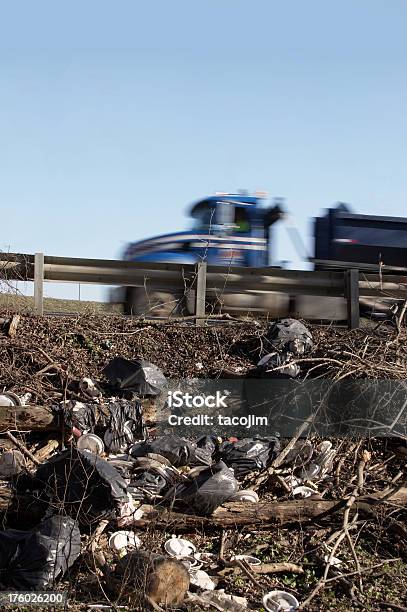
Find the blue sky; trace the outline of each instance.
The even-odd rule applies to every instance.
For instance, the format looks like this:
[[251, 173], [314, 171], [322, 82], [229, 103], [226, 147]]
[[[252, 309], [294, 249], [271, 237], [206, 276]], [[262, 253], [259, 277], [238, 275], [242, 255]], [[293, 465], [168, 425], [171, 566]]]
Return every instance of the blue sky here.
[[[21, 252], [43, 251], [48, 254], [108, 258], [119, 257], [126, 242], [181, 229], [188, 223], [185, 214], [190, 203], [215, 191], [266, 190], [272, 195], [283, 196], [306, 241], [310, 242], [309, 218], [338, 200], [352, 203], [357, 212], [406, 216], [407, 118], [407, 46], [406, 33], [407, 3], [403, 0], [343, 0], [339, 1], [209, 0], [200, 3], [180, 1], [56, 2], [0, 2], [0, 176], [1, 248]], [[299, 262], [282, 226], [276, 236], [278, 257]], [[47, 285], [47, 295], [77, 295], [77, 287]], [[102, 289], [82, 286], [82, 298], [99, 298]]]

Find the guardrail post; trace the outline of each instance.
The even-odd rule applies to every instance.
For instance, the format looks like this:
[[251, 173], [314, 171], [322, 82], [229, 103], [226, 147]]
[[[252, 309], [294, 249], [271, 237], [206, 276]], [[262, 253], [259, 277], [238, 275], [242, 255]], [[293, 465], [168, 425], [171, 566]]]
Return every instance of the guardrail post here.
[[345, 291], [345, 295], [347, 300], [348, 329], [354, 329], [359, 328], [360, 322], [359, 288], [359, 270], [355, 269], [350, 269], [345, 271], [344, 275]]
[[198, 264], [195, 307], [196, 323], [197, 327], [204, 325], [204, 319], [199, 317], [205, 317], [206, 295], [206, 284], [207, 262], [202, 262]]
[[44, 314], [43, 299], [44, 268], [44, 253], [36, 253], [34, 260], [34, 305], [36, 313], [41, 316]]

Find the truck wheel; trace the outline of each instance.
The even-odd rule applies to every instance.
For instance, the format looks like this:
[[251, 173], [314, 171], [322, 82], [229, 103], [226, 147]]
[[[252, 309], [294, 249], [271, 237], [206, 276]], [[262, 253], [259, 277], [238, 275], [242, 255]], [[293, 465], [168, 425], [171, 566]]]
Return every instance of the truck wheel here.
[[160, 317], [181, 316], [183, 313], [183, 298], [173, 293], [153, 290], [149, 291], [144, 288], [139, 288], [129, 287], [126, 292], [126, 299], [124, 305], [124, 314], [138, 316]]

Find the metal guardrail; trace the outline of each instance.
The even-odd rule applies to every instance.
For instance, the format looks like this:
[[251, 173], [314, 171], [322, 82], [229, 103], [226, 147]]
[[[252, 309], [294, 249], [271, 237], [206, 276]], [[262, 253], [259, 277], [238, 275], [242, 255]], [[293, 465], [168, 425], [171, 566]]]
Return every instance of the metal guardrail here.
[[384, 273], [389, 272], [393, 273], [398, 272], [403, 273], [407, 273], [407, 267], [391, 266], [382, 263], [376, 264], [357, 262], [350, 262], [334, 260], [323, 260], [311, 257], [309, 257], [308, 261], [316, 265], [322, 266], [326, 269], [336, 270], [347, 269], [358, 269], [359, 271], [375, 273]]
[[30, 254], [0, 253], [0, 277], [11, 280], [34, 281], [34, 299], [36, 312], [43, 315], [43, 281], [54, 281], [126, 286], [145, 286], [150, 283], [157, 289], [183, 290], [192, 288], [195, 292], [195, 314], [198, 318], [205, 315], [205, 305], [207, 295], [218, 292], [244, 293], [249, 292], [277, 292], [293, 295], [303, 295], [346, 298], [348, 306], [348, 323], [350, 328], [359, 327], [359, 298], [385, 296], [395, 299], [407, 299], [407, 276], [385, 276], [381, 274], [365, 274], [354, 268], [338, 271], [322, 271], [288, 270], [272, 268], [249, 268], [230, 266], [212, 266], [205, 262], [195, 265], [187, 264], [135, 262], [47, 256], [42, 253]]

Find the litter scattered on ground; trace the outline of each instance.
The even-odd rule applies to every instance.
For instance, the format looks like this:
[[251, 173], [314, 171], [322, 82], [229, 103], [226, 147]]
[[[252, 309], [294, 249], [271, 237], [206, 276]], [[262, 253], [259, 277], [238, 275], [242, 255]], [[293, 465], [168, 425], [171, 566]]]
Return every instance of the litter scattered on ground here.
[[293, 496], [297, 496], [303, 498], [311, 497], [315, 492], [314, 490], [309, 487], [305, 486], [298, 486], [294, 488], [292, 492]]
[[199, 461], [196, 455], [197, 445], [176, 435], [165, 435], [155, 439], [148, 439], [133, 445], [130, 450], [132, 457], [141, 457], [153, 454], [165, 457], [173, 466], [177, 468], [188, 465], [195, 465]]
[[190, 584], [204, 591], [213, 590], [216, 588], [216, 584], [204, 570], [198, 569], [196, 570], [192, 568], [189, 570], [190, 576]]
[[172, 488], [166, 495], [165, 499], [173, 505], [181, 504], [186, 506], [191, 510], [202, 516], [209, 516], [221, 505], [231, 497], [238, 490], [238, 483], [234, 476], [233, 471], [225, 465], [222, 460], [203, 470], [193, 478]]
[[92, 379], [85, 377], [79, 383], [79, 388], [83, 395], [93, 400], [102, 397], [102, 391], [95, 383]]
[[218, 556], [213, 553], [205, 552], [196, 552], [194, 556], [197, 560], [203, 564], [212, 564], [217, 561], [217, 557]]
[[257, 438], [242, 439], [235, 442], [226, 441], [221, 444], [219, 448], [219, 456], [228, 467], [232, 468], [237, 478], [242, 477], [254, 471], [263, 469], [269, 466], [273, 459], [277, 456], [280, 446], [279, 440], [273, 436], [267, 439]]
[[266, 337], [272, 347], [282, 352], [290, 353], [296, 356], [301, 356], [310, 353], [313, 347], [313, 340], [311, 331], [300, 321], [293, 319], [285, 319], [271, 324], [267, 332]]
[[172, 538], [166, 541], [164, 547], [166, 551], [169, 555], [177, 558], [181, 558], [193, 556], [196, 551], [195, 545], [187, 540], [180, 538], [178, 538], [174, 535]]
[[237, 596], [227, 593], [222, 589], [219, 590], [205, 591], [199, 594], [199, 596], [193, 594], [189, 594], [188, 601], [193, 603], [195, 602], [199, 605], [205, 604], [209, 607], [212, 605], [217, 610], [228, 612], [245, 612], [248, 608], [248, 603], [246, 598]]
[[261, 560], [255, 557], [248, 555], [237, 555], [231, 557], [231, 561], [237, 560], [242, 561], [250, 565], [257, 566], [257, 565], [261, 565]]
[[64, 511], [76, 518], [82, 523], [87, 524], [94, 522], [106, 517], [112, 517], [120, 513], [120, 508], [130, 501], [127, 491], [127, 484], [114, 467], [102, 458], [87, 451], [81, 451], [73, 447], [53, 457], [38, 467], [33, 484], [34, 490], [42, 490], [49, 500], [50, 504], [63, 507]]
[[267, 344], [275, 350], [266, 354], [258, 361], [257, 366], [259, 373], [263, 373], [276, 378], [288, 378], [295, 379], [300, 375], [301, 371], [300, 365], [292, 361], [299, 356], [304, 356], [311, 352], [313, 345], [312, 334], [304, 324], [299, 321], [292, 319], [284, 319], [279, 322], [271, 324], [265, 337]]
[[233, 494], [229, 499], [229, 501], [246, 501], [254, 503], [258, 503], [259, 502], [259, 498], [258, 494], [254, 491], [248, 490], [240, 490]]
[[332, 558], [330, 555], [324, 555], [324, 561], [335, 567], [340, 567], [343, 565], [343, 561], [337, 557], [333, 556]]
[[272, 353], [269, 353], [260, 359], [257, 365], [259, 372], [262, 372], [276, 378], [297, 378], [301, 372], [299, 364], [291, 363], [292, 355], [287, 353], [281, 354], [277, 352]]
[[17, 394], [10, 392], [3, 392], [0, 396], [0, 406], [6, 407], [15, 406], [19, 406], [23, 405], [21, 400], [19, 396]]
[[77, 448], [80, 450], [85, 450], [93, 453], [98, 455], [102, 455], [104, 453], [105, 447], [103, 442], [100, 437], [95, 434], [88, 433], [90, 434], [84, 434], [79, 437], [77, 441]]
[[110, 536], [109, 541], [109, 545], [113, 550], [120, 551], [126, 551], [127, 548], [140, 548], [142, 543], [140, 539], [134, 532], [122, 530], [115, 532]]
[[290, 612], [298, 609], [299, 603], [297, 599], [291, 594], [284, 591], [276, 590], [272, 591], [264, 596], [263, 601], [265, 608], [268, 612]]
[[[406, 378], [405, 331], [390, 332], [384, 325], [373, 331], [323, 330], [288, 319], [275, 324], [243, 322], [215, 329], [141, 324], [131, 320], [114, 319], [51, 320], [21, 317], [14, 335], [0, 335], [0, 414], [22, 414], [27, 427], [7, 425], [0, 437], [0, 509], [4, 528], [0, 535], [0, 588], [30, 590], [52, 588], [70, 589], [77, 601], [94, 608], [104, 605], [102, 592], [119, 608], [143, 609], [146, 594], [155, 605], [183, 610], [283, 610], [296, 610], [304, 601], [310, 610], [331, 609], [328, 595], [352, 605], [374, 609], [377, 602], [369, 589], [380, 581], [370, 569], [378, 565], [384, 577], [380, 585], [383, 601], [402, 606], [400, 583], [405, 576], [405, 464], [407, 453], [403, 438], [371, 439], [320, 436], [308, 431], [293, 441], [276, 435], [219, 438], [217, 434], [182, 436], [156, 429], [155, 415], [165, 402], [165, 390], [170, 378], [218, 378], [224, 375], [241, 378], [286, 377], [298, 381], [314, 375], [333, 380], [355, 376]], [[335, 534], [348, 532], [355, 550], [343, 539], [335, 550]], [[320, 584], [328, 565], [328, 581]], [[392, 494], [402, 496], [393, 504]], [[112, 334], [108, 344], [103, 336]]]

